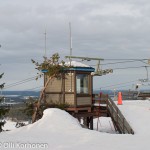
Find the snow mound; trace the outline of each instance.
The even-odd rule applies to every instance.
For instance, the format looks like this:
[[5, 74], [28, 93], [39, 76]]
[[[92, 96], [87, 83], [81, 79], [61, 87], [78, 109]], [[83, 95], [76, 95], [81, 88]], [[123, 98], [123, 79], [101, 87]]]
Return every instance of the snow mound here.
[[[84, 64], [80, 62], [75, 61], [71, 61], [71, 66], [76, 67], [91, 67], [88, 65]], [[66, 62], [65, 65], [70, 66], [70, 62]]]
[[82, 128], [79, 123], [78, 120], [73, 117], [68, 113], [66, 111], [55, 108], [48, 108], [50, 109], [46, 109], [43, 114], [43, 117], [39, 120], [33, 124], [29, 125], [28, 127], [31, 129], [35, 130], [39, 129], [37, 130], [42, 130], [42, 131], [44, 130], [48, 132], [49, 131], [56, 131], [60, 130], [63, 131], [67, 129], [67, 130], [76, 129], [80, 129]]
[[62, 130], [67, 128], [68, 129], [77, 128], [81, 128], [81, 127], [78, 121], [68, 113], [66, 111], [55, 108], [48, 108], [50, 109], [46, 109], [44, 112], [42, 119], [41, 119], [34, 124], [36, 125], [46, 127], [50, 129], [54, 129], [56, 130], [60, 129]]

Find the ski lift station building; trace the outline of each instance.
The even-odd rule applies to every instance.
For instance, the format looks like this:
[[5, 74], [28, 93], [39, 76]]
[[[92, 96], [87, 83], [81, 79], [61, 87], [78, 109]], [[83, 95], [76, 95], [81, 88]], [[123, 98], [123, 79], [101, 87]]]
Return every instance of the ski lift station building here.
[[[90, 74], [95, 71], [95, 69], [91, 67], [81, 63], [74, 61], [72, 61], [71, 64], [72, 67], [67, 69], [63, 72], [61, 73], [61, 77], [51, 79], [51, 80], [45, 90], [45, 96], [46, 102], [50, 104], [51, 102], [54, 103], [65, 103], [69, 104], [68, 112], [69, 111], [73, 111], [78, 112], [78, 110], [86, 110], [89, 112], [91, 112], [92, 101], [93, 87], [93, 76]], [[48, 79], [48, 78], [45, 74], [44, 79], [44, 85]], [[70, 64], [70, 62], [66, 64], [69, 66]]]

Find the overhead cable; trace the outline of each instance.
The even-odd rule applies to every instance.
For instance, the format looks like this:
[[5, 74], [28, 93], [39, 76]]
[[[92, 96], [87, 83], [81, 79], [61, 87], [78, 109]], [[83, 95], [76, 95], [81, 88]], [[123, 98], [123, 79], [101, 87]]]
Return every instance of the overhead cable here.
[[139, 80], [134, 80], [132, 81], [124, 82], [116, 84], [106, 86], [102, 87], [99, 88], [102, 88], [115, 87], [119, 85], [128, 84], [133, 82], [137, 82]]
[[18, 85], [23, 84], [27, 82], [29, 82], [35, 80], [35, 78], [38, 76], [33, 76], [35, 77], [31, 77], [17, 82], [15, 82], [11, 84], [6, 85], [4, 88], [5, 89], [9, 89], [7, 88], [13, 87]]

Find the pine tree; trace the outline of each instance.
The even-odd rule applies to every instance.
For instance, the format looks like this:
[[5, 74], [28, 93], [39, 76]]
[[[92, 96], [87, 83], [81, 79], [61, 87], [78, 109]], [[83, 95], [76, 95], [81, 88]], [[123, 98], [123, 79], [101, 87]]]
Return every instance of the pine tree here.
[[[4, 118], [5, 114], [9, 111], [8, 108], [3, 107], [1, 104], [3, 100], [2, 94], [0, 97], [0, 132], [4, 131], [3, 130], [2, 127], [3, 127], [5, 123]], [[1, 85], [0, 83], [0, 89], [1, 91], [4, 87], [4, 84], [6, 83], [2, 83]], [[4, 74], [3, 72], [1, 75], [0, 73], [0, 80]]]
[[28, 97], [30, 98], [26, 101], [25, 105], [26, 103], [26, 105], [22, 112], [28, 117], [29, 121], [31, 120], [32, 122], [32, 116], [34, 112], [34, 105], [39, 101], [36, 99], [31, 98], [33, 97]]
[[[50, 81], [54, 78], [61, 78], [62, 76], [61, 77], [62, 72], [63, 72], [70, 67], [72, 66], [67, 66], [63, 60], [62, 61], [58, 60], [60, 59], [60, 57], [58, 53], [56, 53], [54, 54], [50, 58], [44, 57], [44, 61], [41, 63], [39, 63], [35, 61], [32, 58], [32, 63], [34, 63], [36, 67], [37, 70], [39, 71], [38, 76], [36, 79], [40, 78], [43, 74], [42, 71], [47, 76], [47, 80], [44, 87], [41, 92], [40, 97], [38, 101], [35, 105], [34, 108], [34, 112], [32, 116], [32, 122], [34, 122], [41, 117], [42, 113], [41, 112], [45, 109], [43, 108], [47, 108], [47, 104], [46, 101], [44, 101], [44, 92], [48, 85]], [[68, 104], [62, 105], [64, 104], [55, 104], [54, 103], [55, 107], [60, 108], [58, 107], [63, 108], [67, 106], [68, 106]], [[43, 101], [45, 105], [46, 106], [42, 106], [41, 103]]]

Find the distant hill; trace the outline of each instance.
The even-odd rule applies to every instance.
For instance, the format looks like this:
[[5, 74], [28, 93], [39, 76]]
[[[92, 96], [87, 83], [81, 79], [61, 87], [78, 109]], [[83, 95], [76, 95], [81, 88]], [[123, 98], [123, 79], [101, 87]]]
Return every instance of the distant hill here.
[[4, 91], [3, 90], [2, 95], [12, 95], [25, 96], [34, 96], [39, 97], [40, 93], [40, 91]]
[[[39, 97], [40, 95], [40, 91], [4, 91], [3, 90], [2, 95], [9, 95], [14, 96], [12, 95], [18, 96], [22, 96], [20, 97], [27, 96], [32, 96]], [[112, 95], [114, 95], [114, 92], [117, 94], [119, 91], [125, 93], [130, 91], [128, 90], [115, 90], [117, 91], [109, 90], [94, 90], [93, 93], [95, 94], [99, 94], [101, 92], [105, 94]], [[147, 91], [145, 90], [140, 90], [143, 91]], [[146, 90], [149, 91], [150, 91], [150, 90]]]
[[99, 94], [101, 92], [104, 94], [112, 95], [114, 92], [111, 90], [94, 90], [93, 93], [95, 94]]
[[[23, 96], [21, 97], [26, 96], [34, 96], [39, 97], [40, 95], [40, 91], [4, 91], [3, 90], [2, 95], [10, 95], [14, 96], [12, 95], [19, 96]], [[101, 92], [105, 94], [109, 94], [109, 95], [113, 94], [113, 91], [109, 90], [100, 90], [102, 91], [98, 90], [94, 90], [93, 93], [95, 94], [99, 94]]]

